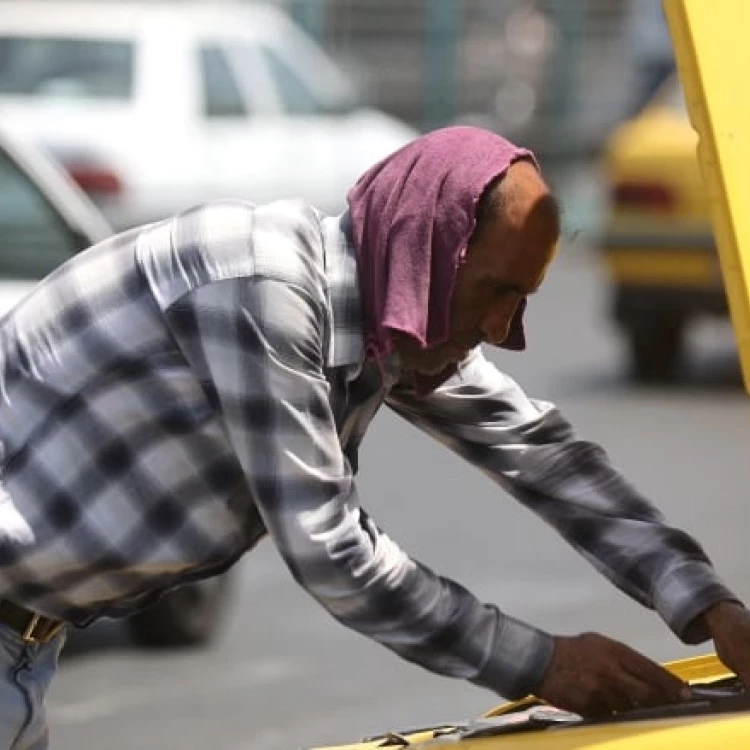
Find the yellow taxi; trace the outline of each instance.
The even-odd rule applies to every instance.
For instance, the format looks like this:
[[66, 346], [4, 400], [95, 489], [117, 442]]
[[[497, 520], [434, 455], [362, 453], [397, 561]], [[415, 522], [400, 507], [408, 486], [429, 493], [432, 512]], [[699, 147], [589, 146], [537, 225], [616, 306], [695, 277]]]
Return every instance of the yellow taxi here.
[[698, 137], [690, 123], [679, 79], [676, 75], [667, 81], [639, 114], [616, 129], [606, 144], [603, 163], [609, 190], [608, 206], [602, 245], [605, 268], [612, 292], [611, 313], [626, 343], [630, 372], [635, 380], [643, 382], [669, 382], [678, 375], [685, 350], [685, 335], [688, 324], [701, 315], [727, 315], [727, 306], [711, 222], [709, 203], [696, 152]]
[[430, 750], [449, 746], [461, 750], [647, 750], [745, 750], [750, 747], [750, 698], [734, 675], [726, 670], [713, 654], [666, 664], [669, 669], [693, 686], [693, 699], [686, 703], [646, 709], [634, 709], [599, 720], [584, 720], [579, 716], [547, 705], [533, 697], [501, 705], [482, 716], [469, 721], [401, 731], [393, 730], [350, 744], [316, 750], [375, 750], [379, 748], [410, 748]]

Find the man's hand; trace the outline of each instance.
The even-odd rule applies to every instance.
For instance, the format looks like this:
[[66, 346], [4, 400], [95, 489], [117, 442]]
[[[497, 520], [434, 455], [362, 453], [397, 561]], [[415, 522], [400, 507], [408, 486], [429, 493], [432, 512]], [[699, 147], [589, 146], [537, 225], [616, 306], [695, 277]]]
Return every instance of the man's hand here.
[[537, 695], [551, 704], [587, 717], [596, 717], [638, 707], [646, 707], [678, 702], [690, 698], [690, 689], [686, 684], [657, 664], [625, 645], [594, 632], [571, 637], [556, 636], [553, 655]]
[[737, 602], [723, 601], [706, 610], [703, 617], [713, 639], [718, 657], [728, 668], [735, 672], [747, 689], [750, 689], [750, 611]]

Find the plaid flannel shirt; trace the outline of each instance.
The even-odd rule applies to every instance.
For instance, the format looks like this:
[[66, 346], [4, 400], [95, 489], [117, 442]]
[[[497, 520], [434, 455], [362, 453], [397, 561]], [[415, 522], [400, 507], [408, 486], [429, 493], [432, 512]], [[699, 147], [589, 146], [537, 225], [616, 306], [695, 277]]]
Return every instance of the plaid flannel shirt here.
[[47, 615], [83, 625], [100, 616], [125, 615], [171, 586], [223, 571], [269, 532], [295, 579], [338, 620], [432, 671], [467, 679], [513, 698], [536, 687], [554, 648], [551, 636], [506, 614], [410, 558], [380, 530], [360, 505], [355, 483], [357, 447], [373, 415], [384, 403], [475, 465], [557, 529], [619, 587], [659, 613], [681, 638], [695, 641], [707, 633], [689, 624], [705, 606], [733, 595], [720, 583], [696, 541], [665, 524], [658, 512], [620, 477], [597, 446], [579, 439], [553, 405], [530, 399], [476, 350], [460, 365], [460, 372], [427, 398], [418, 399], [394, 357], [381, 366], [364, 360], [355, 257], [343, 217], [325, 217], [304, 204], [288, 201], [257, 208], [242, 202], [216, 202], [106, 240], [61, 266], [0, 323], [0, 594]]

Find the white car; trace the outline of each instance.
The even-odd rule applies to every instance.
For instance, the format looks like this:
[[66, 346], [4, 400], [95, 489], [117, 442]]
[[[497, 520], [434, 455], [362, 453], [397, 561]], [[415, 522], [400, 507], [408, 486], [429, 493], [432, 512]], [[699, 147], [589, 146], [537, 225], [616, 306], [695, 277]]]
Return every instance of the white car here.
[[303, 197], [329, 213], [343, 209], [346, 191], [366, 168], [419, 134], [410, 126], [377, 110], [359, 105], [348, 80], [318, 45], [277, 8], [251, 3], [87, 2], [0, 0], [0, 117], [17, 125], [58, 159], [94, 199], [116, 230], [161, 218], [205, 200], [228, 197], [244, 198], [260, 203], [280, 198]]
[[[0, 122], [0, 315], [7, 311], [31, 291], [37, 281], [73, 255], [111, 234], [111, 229], [96, 208], [56, 163], [26, 141], [22, 134], [14, 132]], [[187, 585], [164, 596], [154, 605], [135, 614], [128, 621], [129, 628], [137, 643], [154, 647], [197, 646], [209, 643], [222, 626], [229, 603], [232, 573]]]
[[111, 229], [103, 217], [55, 163], [32, 147], [21, 135], [0, 124], [0, 316], [6, 312], [31, 291], [36, 282], [74, 254], [111, 234]]

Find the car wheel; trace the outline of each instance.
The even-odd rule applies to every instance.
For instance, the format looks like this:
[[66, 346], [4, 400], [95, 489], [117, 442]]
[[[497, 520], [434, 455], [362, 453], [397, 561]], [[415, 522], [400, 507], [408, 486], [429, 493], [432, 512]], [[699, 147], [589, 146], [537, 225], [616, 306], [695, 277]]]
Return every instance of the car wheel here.
[[647, 320], [631, 320], [626, 325], [630, 358], [631, 373], [634, 380], [641, 383], [654, 384], [673, 383], [677, 378], [684, 351], [684, 342], [685, 320], [683, 316], [654, 314]]
[[225, 574], [195, 583], [187, 584], [167, 593], [153, 605], [131, 616], [127, 622], [132, 636], [139, 645], [154, 648], [182, 648], [208, 645], [220, 630], [226, 611], [230, 586], [230, 574]]

